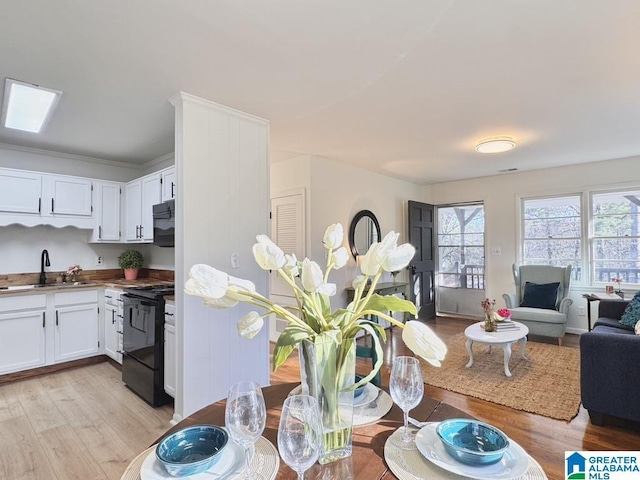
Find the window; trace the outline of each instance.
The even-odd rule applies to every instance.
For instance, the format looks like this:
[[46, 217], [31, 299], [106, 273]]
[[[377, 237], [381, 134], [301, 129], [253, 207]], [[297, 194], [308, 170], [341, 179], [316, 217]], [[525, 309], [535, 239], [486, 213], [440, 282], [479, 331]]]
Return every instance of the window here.
[[438, 207], [439, 286], [454, 287], [474, 289], [484, 289], [484, 206], [479, 204], [461, 206], [443, 207]]
[[574, 266], [573, 277], [576, 281], [581, 279], [582, 246], [581, 198], [579, 194], [570, 196], [528, 199], [523, 200], [524, 217], [523, 240], [523, 263], [531, 265], [543, 265], [564, 266], [570, 264]]
[[597, 282], [605, 282], [610, 283], [612, 278], [619, 278], [626, 284], [640, 284], [639, 240], [640, 236], [639, 216], [640, 190], [603, 193], [593, 193], [592, 198], [592, 218], [593, 222], [592, 255], [593, 280]]

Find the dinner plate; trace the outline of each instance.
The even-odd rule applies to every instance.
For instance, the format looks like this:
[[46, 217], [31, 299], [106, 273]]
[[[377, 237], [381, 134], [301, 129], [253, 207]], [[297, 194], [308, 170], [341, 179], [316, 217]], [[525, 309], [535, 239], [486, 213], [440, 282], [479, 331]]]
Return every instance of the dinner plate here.
[[428, 424], [416, 434], [415, 443], [420, 453], [427, 459], [436, 465], [452, 473], [472, 478], [478, 480], [512, 480], [525, 474], [529, 468], [528, 455], [523, 448], [509, 438], [510, 444], [502, 459], [495, 464], [483, 466], [474, 466], [463, 464], [448, 454], [436, 433], [437, 422]]
[[[355, 407], [359, 407], [368, 404], [376, 398], [378, 394], [378, 387], [377, 387], [371, 383], [367, 383], [364, 388], [362, 394], [355, 398], [353, 405]], [[301, 385], [297, 385], [288, 395], [296, 395], [300, 394], [302, 390]]]
[[[245, 466], [245, 455], [242, 447], [231, 441], [229, 441], [224, 449], [218, 462], [208, 470], [199, 474], [188, 476], [178, 478], [189, 480], [217, 480], [230, 479], [241, 474]], [[140, 470], [140, 476], [141, 480], [174, 480], [179, 477], [171, 476], [164, 468], [160, 462], [156, 457], [154, 448], [144, 461]]]

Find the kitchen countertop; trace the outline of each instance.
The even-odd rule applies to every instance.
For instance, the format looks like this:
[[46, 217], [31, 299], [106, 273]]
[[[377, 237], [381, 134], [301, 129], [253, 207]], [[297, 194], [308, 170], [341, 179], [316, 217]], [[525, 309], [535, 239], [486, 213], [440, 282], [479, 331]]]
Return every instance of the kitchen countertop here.
[[[0, 295], [16, 295], [46, 293], [53, 291], [60, 291], [91, 288], [100, 288], [104, 287], [109, 288], [122, 289], [130, 287], [141, 287], [155, 285], [173, 285], [172, 281], [161, 280], [153, 278], [148, 277], [135, 280], [127, 280], [123, 278], [88, 282], [64, 283], [51, 283], [44, 286], [34, 286], [30, 288], [10, 288], [17, 285], [0, 285]], [[10, 287], [6, 289], [1, 287]]]

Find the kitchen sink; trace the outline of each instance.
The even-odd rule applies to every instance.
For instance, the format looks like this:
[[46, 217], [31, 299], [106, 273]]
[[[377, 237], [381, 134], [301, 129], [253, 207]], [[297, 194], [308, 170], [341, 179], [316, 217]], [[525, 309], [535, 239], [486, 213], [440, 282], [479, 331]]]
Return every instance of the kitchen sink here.
[[89, 285], [91, 282], [70, 282], [66, 283], [62, 283], [38, 284], [16, 285], [4, 286], [0, 286], [0, 291], [17, 291], [26, 290], [45, 287], [52, 287], [61, 288], [77, 286], [84, 285]]

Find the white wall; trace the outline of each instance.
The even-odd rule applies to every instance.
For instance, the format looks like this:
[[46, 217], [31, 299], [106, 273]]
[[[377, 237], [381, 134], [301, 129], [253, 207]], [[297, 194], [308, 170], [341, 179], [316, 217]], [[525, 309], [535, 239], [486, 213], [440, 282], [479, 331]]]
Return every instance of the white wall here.
[[[519, 208], [518, 195], [523, 196], [550, 195], [592, 189], [604, 189], [622, 187], [640, 187], [640, 157], [615, 160], [486, 177], [462, 181], [442, 183], [423, 187], [422, 200], [436, 205], [480, 200], [484, 202], [485, 211], [486, 251], [486, 285], [487, 297], [497, 300], [497, 304], [505, 305], [501, 297], [502, 293], [514, 293], [515, 289], [510, 265], [519, 261], [517, 233], [519, 226], [517, 222], [516, 212]], [[580, 297], [583, 293], [598, 291], [590, 286], [581, 287], [572, 285], [571, 297], [574, 301], [570, 311], [568, 331], [577, 333], [587, 329], [587, 316], [578, 316], [578, 307], [586, 307], [586, 301]], [[501, 256], [493, 256], [489, 253], [492, 247], [501, 247]], [[491, 157], [487, 157], [487, 161], [491, 161]]]
[[[184, 417], [211, 403], [226, 397], [230, 384], [243, 380], [254, 380], [263, 385], [269, 384], [269, 347], [266, 329], [250, 340], [238, 337], [236, 324], [251, 308], [244, 304], [225, 310], [214, 310], [204, 306], [201, 299], [184, 295], [182, 288], [192, 265], [204, 262], [237, 277], [255, 282], [256, 290], [268, 296], [267, 274], [253, 262], [251, 250], [257, 234], [269, 231], [268, 125], [265, 121], [183, 93], [171, 99], [176, 111], [176, 170], [178, 189], [176, 201], [176, 302], [178, 355], [178, 388], [175, 406], [177, 418]], [[240, 267], [232, 270], [230, 260], [232, 252], [239, 255]]]
[[[320, 264], [323, 269], [326, 262], [325, 254], [326, 250], [322, 244], [322, 238], [327, 227], [334, 223], [342, 223], [345, 233], [344, 246], [350, 251], [348, 240], [349, 225], [355, 214], [362, 210], [371, 210], [376, 216], [380, 224], [382, 236], [392, 230], [400, 233], [400, 242], [407, 242], [407, 201], [420, 199], [422, 189], [417, 185], [319, 157], [305, 156], [274, 163], [271, 168], [271, 188], [273, 193], [284, 190], [304, 187], [307, 191], [307, 256]], [[346, 305], [346, 294], [342, 291], [350, 285], [354, 277], [360, 273], [354, 258], [350, 254], [349, 263], [341, 269], [331, 273], [330, 281], [337, 284], [338, 294], [331, 300], [334, 308]], [[404, 271], [397, 279], [406, 281], [408, 277]], [[389, 276], [383, 280], [392, 281]]]

